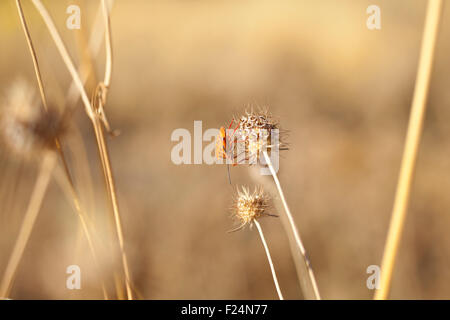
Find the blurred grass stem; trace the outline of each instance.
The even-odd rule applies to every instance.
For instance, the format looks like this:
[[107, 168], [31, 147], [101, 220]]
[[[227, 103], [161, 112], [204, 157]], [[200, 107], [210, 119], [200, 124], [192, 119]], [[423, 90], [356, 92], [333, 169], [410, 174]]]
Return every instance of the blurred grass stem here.
[[380, 288], [375, 292], [374, 299], [388, 299], [393, 271], [405, 221], [413, 176], [424, 119], [428, 92], [435, 48], [438, 33], [439, 23], [442, 11], [443, 4], [443, 0], [429, 0], [425, 22], [419, 63], [415, 87], [406, 139], [398, 182], [390, 224], [384, 251], [381, 268], [381, 275]]
[[[304, 283], [302, 278], [306, 277], [309, 279], [311, 290], [307, 289], [302, 285], [304, 292], [305, 298], [320, 300], [321, 298], [312, 268], [308, 258], [297, 228], [286, 200], [278, 178], [267, 151], [263, 151], [264, 157], [275, 183], [287, 218], [288, 224], [285, 229], [291, 233], [295, 242], [295, 248], [291, 241], [290, 243], [295, 263], [297, 267], [297, 273], [300, 279], [300, 283]], [[299, 257], [302, 261], [298, 261], [295, 257]], [[309, 291], [313, 291], [310, 294]]]
[[[42, 17], [69, 72], [79, 92], [87, 114], [91, 121], [94, 128], [106, 183], [108, 194], [109, 195], [116, 224], [116, 229], [121, 253], [127, 291], [127, 297], [129, 300], [133, 299], [128, 262], [124, 248], [124, 240], [115, 184], [113, 176], [105, 137], [102, 125], [104, 123], [101, 104], [100, 108], [94, 108], [89, 99], [79, 75], [53, 21], [48, 12], [40, 0], [31, 0]], [[106, 29], [106, 34], [110, 33], [109, 20], [105, 22], [108, 26]], [[105, 0], [102, 0], [102, 6], [103, 10], [107, 10]], [[105, 75], [111, 74], [111, 72], [106, 70]], [[107, 67], [111, 68], [111, 64], [107, 63]], [[105, 37], [110, 39], [110, 34]], [[112, 43], [107, 41], [107, 46]], [[104, 16], [110, 14], [104, 12]]]

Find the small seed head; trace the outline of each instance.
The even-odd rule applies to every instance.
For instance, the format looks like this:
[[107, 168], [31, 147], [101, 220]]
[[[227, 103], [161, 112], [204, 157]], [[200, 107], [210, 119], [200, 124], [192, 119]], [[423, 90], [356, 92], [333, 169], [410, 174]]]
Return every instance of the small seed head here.
[[234, 203], [233, 210], [233, 215], [236, 220], [238, 220], [241, 225], [238, 229], [239, 229], [247, 225], [251, 225], [254, 220], [264, 216], [270, 216], [267, 211], [270, 208], [269, 203], [270, 197], [265, 193], [261, 187], [256, 187], [252, 193], [248, 188], [243, 186], [240, 191], [238, 187]]

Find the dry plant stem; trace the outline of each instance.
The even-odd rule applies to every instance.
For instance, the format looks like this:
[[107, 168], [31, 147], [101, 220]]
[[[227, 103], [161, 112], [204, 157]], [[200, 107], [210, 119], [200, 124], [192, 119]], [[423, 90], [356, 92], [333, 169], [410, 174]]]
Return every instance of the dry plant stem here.
[[262, 228], [257, 220], [253, 221], [257, 228], [262, 242], [266, 253], [267, 257], [271, 270], [275, 286], [280, 300], [284, 300], [277, 278], [274, 266], [272, 260], [267, 243], [263, 234]]
[[[105, 36], [106, 56], [105, 81], [109, 87], [112, 70], [112, 50], [108, 7], [105, 1], [101, 1], [95, 20], [94, 30], [98, 30], [100, 32], [93, 32], [90, 37], [86, 54], [88, 58], [82, 61], [78, 69], [78, 73], [84, 84], [87, 81], [93, 64], [90, 58], [96, 56], [101, 47], [102, 33], [106, 30]], [[73, 80], [68, 93], [68, 97], [69, 105], [75, 105], [79, 96], [79, 92]], [[119, 299], [123, 299], [123, 287], [120, 282], [118, 276], [115, 271], [114, 277], [114, 281], [116, 285], [117, 296]], [[109, 7], [112, 7], [114, 0], [109, 0]], [[104, 98], [106, 98], [107, 87], [105, 86]], [[115, 220], [112, 216], [112, 224], [115, 225]]]
[[94, 127], [96, 134], [98, 145], [104, 171], [105, 179], [113, 210], [118, 239], [121, 252], [122, 263], [124, 270], [126, 283], [127, 295], [129, 300], [133, 300], [133, 294], [131, 288], [131, 280], [127, 257], [125, 253], [123, 231], [117, 198], [115, 183], [112, 172], [110, 160], [102, 123], [109, 126], [106, 121], [103, 111], [104, 105], [106, 98], [107, 91], [110, 85], [112, 72], [112, 51], [111, 28], [108, 8], [105, 0], [102, 0], [102, 4], [105, 27], [105, 36], [106, 58], [105, 74], [103, 82], [106, 92], [103, 92], [102, 98], [99, 102], [99, 107], [100, 115], [96, 117], [96, 121]]
[[[94, 260], [98, 274], [101, 276], [98, 261], [92, 241], [92, 238], [87, 227], [85, 217], [86, 214], [81, 210], [80, 202], [78, 198], [66, 159], [60, 143], [59, 139], [55, 138], [58, 153], [62, 161], [63, 167], [71, 189], [71, 193], [75, 208], [80, 220]], [[19, 15], [27, 42], [30, 51], [41, 96], [42, 101], [45, 111], [48, 111], [48, 107], [45, 94], [44, 87], [37, 57], [23, 12], [20, 0], [16, 0], [16, 3]], [[104, 283], [102, 280], [102, 290], [105, 299], [108, 299]]]
[[[304, 247], [302, 242], [297, 228], [289, 208], [286, 200], [276, 173], [274, 169], [271, 161], [267, 151], [263, 151], [263, 153], [266, 163], [268, 166], [275, 183], [288, 220], [290, 230], [292, 234], [295, 241], [296, 248], [291, 248], [295, 257], [294, 251], [299, 252], [302, 258], [304, 265], [306, 269], [306, 274], [298, 274], [299, 277], [306, 276], [309, 280], [312, 288], [313, 294], [312, 298], [317, 300], [321, 299], [315, 277]], [[305, 298], [309, 298], [310, 294], [309, 296], [305, 291]], [[297, 267], [297, 272], [300, 273], [299, 269]], [[304, 271], [304, 268], [300, 269]], [[302, 282], [302, 279], [299, 280]]]
[[381, 276], [380, 289], [375, 292], [374, 299], [388, 299], [393, 270], [405, 221], [416, 159], [421, 136], [425, 112], [431, 72], [435, 47], [443, 4], [443, 0], [429, 0], [422, 41], [422, 45], [415, 88], [410, 117], [404, 150], [395, 199], [381, 266]]
[[[104, 29], [104, 23], [103, 19], [101, 19], [104, 14], [103, 5], [100, 3], [98, 11], [95, 18], [95, 22], [93, 30], [98, 30], [98, 32], [93, 32], [89, 39], [88, 47], [89, 53], [92, 57], [96, 56], [99, 51], [101, 47]], [[79, 92], [76, 85], [74, 81], [72, 81], [68, 94], [68, 105], [76, 104], [75, 103], [79, 96]], [[78, 70], [83, 83], [87, 81], [89, 75], [88, 71], [90, 70], [91, 62], [85, 63], [82, 62]], [[114, 1], [110, 0], [110, 7], [113, 5]]]
[[88, 245], [92, 255], [96, 271], [101, 281], [102, 292], [105, 300], [109, 299], [106, 288], [104, 279], [100, 270], [99, 260], [96, 253], [91, 234], [88, 225], [87, 221], [88, 217], [85, 211], [82, 210], [78, 196], [75, 190], [75, 187], [64, 155], [61, 148], [59, 147], [57, 149], [62, 160], [65, 176], [68, 182], [69, 188], [69, 192], [74, 204], [75, 210], [80, 220], [84, 234], [88, 243]]
[[111, 29], [110, 20], [108, 6], [107, 8], [106, 0], [102, 0], [102, 10], [104, 18], [105, 26], [105, 36], [106, 58], [106, 63], [105, 70], [104, 83], [105, 87], [109, 88], [110, 83], [111, 83], [112, 67], [112, 50]]
[[90, 102], [81, 80], [66, 48], [48, 12], [40, 0], [31, 0], [43, 19], [47, 27], [68, 70], [71, 75], [76, 86], [80, 93], [86, 112], [92, 123], [95, 131], [104, 173], [107, 187], [113, 210], [122, 258], [122, 262], [125, 275], [125, 279], [127, 290], [127, 296], [131, 301], [132, 295], [128, 263], [124, 249], [124, 245], [122, 227], [120, 221], [120, 216], [115, 187], [114, 181], [106, 145], [106, 141], [102, 125], [101, 114], [95, 111]]
[[53, 169], [56, 163], [57, 155], [54, 153], [49, 151], [44, 154], [38, 176], [36, 180], [34, 188], [19, 233], [6, 268], [0, 289], [0, 296], [8, 297], [18, 266], [31, 233], [37, 216], [40, 210], [43, 199], [50, 181]]
[[[78, 69], [78, 73], [84, 84], [90, 79], [90, 75], [92, 75], [93, 84], [98, 82], [93, 71], [93, 58], [100, 49], [102, 37], [97, 37], [95, 32], [90, 37], [88, 44], [83, 43], [81, 54], [83, 58]], [[95, 22], [96, 22], [95, 29], [104, 31], [107, 30], [105, 35], [106, 57], [105, 80], [109, 86], [112, 67], [112, 50], [108, 9], [105, 1], [101, 1], [96, 17]], [[119, 279], [121, 278], [117, 272], [117, 270], [114, 270], [114, 279], [118, 299], [123, 300], [125, 293], [124, 285]], [[74, 101], [79, 98], [79, 93], [73, 81], [69, 91], [69, 98]], [[107, 88], [105, 84], [102, 88], [102, 99], [106, 100]], [[114, 215], [110, 215], [111, 221], [111, 226], [115, 226], [115, 222]], [[112, 229], [111, 235], [115, 236], [115, 231]], [[110, 247], [113, 242], [111, 241], [107, 241], [107, 242]], [[112, 252], [111, 248], [107, 251]], [[71, 105], [75, 106], [75, 102]]]
[[75, 85], [79, 92], [82, 100], [85, 107], [86, 112], [92, 121], [95, 117], [95, 113], [90, 103], [88, 96], [85, 91], [83, 83], [80, 78], [75, 67], [65, 46], [48, 12], [40, 0], [32, 0], [33, 3], [38, 11], [42, 17], [48, 29], [63, 60], [71, 75]]
[[43, 84], [39, 66], [37, 59], [37, 56], [34, 47], [32, 43], [31, 38], [27, 24], [24, 15], [20, 0], [16, 0], [16, 4], [21, 22], [23, 30], [25, 34], [25, 39], [26, 37], [28, 47], [31, 53], [33, 64], [38, 81], [39, 89], [41, 97], [45, 110], [48, 110], [46, 98]]
[[103, 128], [101, 124], [101, 120], [97, 118], [94, 127], [97, 139], [99, 150], [104, 171], [105, 178], [109, 195], [113, 209], [119, 244], [121, 251], [122, 265], [123, 265], [126, 281], [126, 286], [128, 299], [131, 300], [133, 299], [130, 280], [130, 275], [128, 263], [124, 248], [124, 240], [122, 231], [122, 227], [117, 199], [116, 190], [114, 179], [112, 174], [112, 170], [110, 166], [109, 155], [104, 134]]

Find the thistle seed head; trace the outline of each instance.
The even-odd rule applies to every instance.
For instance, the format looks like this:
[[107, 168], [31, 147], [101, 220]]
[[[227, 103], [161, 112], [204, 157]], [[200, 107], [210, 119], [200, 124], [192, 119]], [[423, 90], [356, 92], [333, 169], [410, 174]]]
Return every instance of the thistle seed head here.
[[258, 131], [266, 129], [269, 133], [273, 129], [278, 129], [278, 123], [274, 121], [274, 120], [267, 110], [256, 113], [252, 110], [250, 111], [246, 111], [245, 114], [240, 117], [239, 122], [239, 128], [243, 130], [247, 129], [251, 129], [258, 133]]
[[240, 222], [240, 226], [235, 230], [239, 230], [247, 225], [251, 225], [254, 220], [264, 216], [272, 216], [267, 212], [270, 208], [269, 203], [270, 197], [263, 191], [262, 187], [256, 187], [252, 193], [250, 190], [244, 186], [240, 190], [238, 187], [235, 198], [233, 208], [233, 217]]
[[277, 150], [287, 149], [286, 144], [282, 142], [282, 136], [279, 126], [279, 124], [266, 109], [255, 112], [252, 110], [246, 111], [244, 115], [234, 119], [234, 121], [238, 122], [238, 128], [235, 133], [236, 141], [243, 145], [242, 153], [245, 154], [244, 160], [251, 164], [258, 163], [261, 152], [266, 151], [270, 153], [272, 149], [279, 149]]

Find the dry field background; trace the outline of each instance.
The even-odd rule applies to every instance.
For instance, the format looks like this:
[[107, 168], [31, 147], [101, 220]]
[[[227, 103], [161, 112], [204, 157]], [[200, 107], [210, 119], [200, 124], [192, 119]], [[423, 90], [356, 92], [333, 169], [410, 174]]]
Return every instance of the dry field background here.
[[[110, 124], [122, 134], [109, 140], [133, 282], [142, 299], [275, 299], [276, 295], [264, 252], [254, 229], [228, 234], [233, 222], [229, 219], [232, 190], [228, 183], [225, 166], [215, 165], [174, 165], [169, 156], [175, 143], [169, 140], [175, 128], [187, 128], [193, 135], [193, 120], [202, 120], [204, 130], [227, 124], [233, 115], [243, 112], [247, 105], [267, 105], [289, 133], [290, 150], [282, 153], [279, 176], [310, 257], [322, 296], [326, 299], [369, 299], [374, 293], [366, 288], [366, 267], [380, 264], [392, 207], [414, 86], [426, 5], [424, 0], [280, 1], [270, 0], [248, 1], [162, 1], [117, 0], [111, 15], [114, 58], [112, 83], [106, 108]], [[420, 299], [450, 299], [450, 190], [450, 6], [445, 6], [430, 89], [427, 114], [407, 220], [392, 284], [391, 298]], [[71, 203], [56, 180], [51, 183], [16, 277], [11, 298], [65, 299], [74, 298], [102, 298], [87, 246], [80, 234], [78, 220]], [[3, 271], [17, 235], [36, 175], [38, 160], [22, 160], [2, 145], [0, 154], [0, 276]], [[96, 222], [98, 237], [107, 242], [107, 228], [102, 225], [107, 205], [94, 134], [80, 102], [72, 120], [83, 136], [87, 156], [77, 148], [70, 128], [64, 142], [81, 198]], [[0, 86], [2, 97], [17, 78], [24, 78], [37, 90], [33, 67], [13, 1], [0, 1]], [[71, 79], [42, 21], [28, 1], [22, 1], [38, 55], [49, 101], [58, 106], [63, 104]], [[80, 61], [80, 42], [91, 32], [98, 1], [47, 1], [46, 4], [75, 61]], [[287, 299], [301, 298], [285, 234], [277, 219], [261, 220], [270, 245], [281, 286]], [[82, 29], [73, 31], [65, 28], [66, 6], [77, 3], [82, 9]], [[366, 8], [371, 4], [380, 5], [382, 12], [382, 30], [370, 32], [366, 27]], [[66, 266], [78, 264], [82, 271], [82, 290], [66, 290]], [[232, 183], [254, 185], [245, 166], [231, 170]], [[100, 77], [104, 66], [104, 52], [100, 51], [94, 64]], [[111, 273], [112, 266], [104, 261], [101, 269], [106, 274]]]

